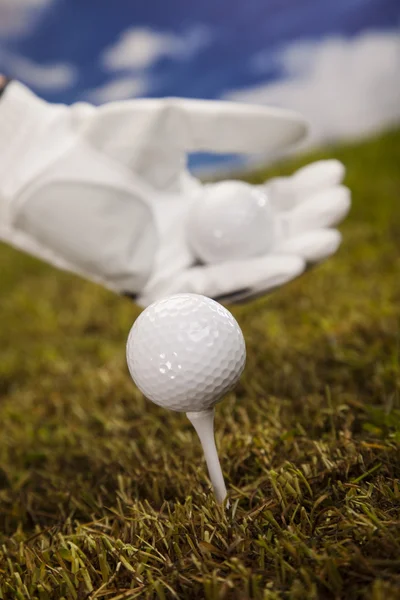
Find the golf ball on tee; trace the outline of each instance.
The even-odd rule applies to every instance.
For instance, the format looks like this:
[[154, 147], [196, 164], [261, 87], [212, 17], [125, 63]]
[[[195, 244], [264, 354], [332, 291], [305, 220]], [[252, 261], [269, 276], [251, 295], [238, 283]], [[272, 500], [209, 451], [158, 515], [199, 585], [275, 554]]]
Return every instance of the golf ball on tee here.
[[175, 411], [190, 412], [200, 412], [212, 408], [237, 382], [244, 369], [246, 356], [245, 343], [241, 329], [231, 313], [218, 303], [204, 296], [195, 294], [178, 294], [158, 301], [149, 306], [142, 312], [133, 325], [128, 337], [127, 346], [127, 362], [130, 373], [137, 386], [147, 398], [156, 404]]
[[206, 263], [215, 263], [238, 259], [244, 259], [262, 255], [270, 250], [274, 242], [274, 215], [272, 207], [267, 195], [264, 191], [244, 182], [238, 181], [226, 181], [204, 186], [200, 196], [196, 201], [190, 211], [187, 222], [187, 240], [193, 252], [197, 258]]

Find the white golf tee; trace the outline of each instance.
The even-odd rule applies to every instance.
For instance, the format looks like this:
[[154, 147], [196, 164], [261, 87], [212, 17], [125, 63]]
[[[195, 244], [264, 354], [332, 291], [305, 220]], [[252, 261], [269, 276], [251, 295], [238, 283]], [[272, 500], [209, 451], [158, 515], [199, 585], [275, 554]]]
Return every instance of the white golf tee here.
[[216, 499], [218, 503], [223, 503], [227, 495], [227, 492], [218, 455], [217, 449], [215, 444], [214, 429], [214, 420], [215, 410], [212, 408], [208, 410], [199, 412], [187, 412], [186, 415], [191, 422], [195, 429], [201, 442], [207, 465], [211, 481], [213, 486]]

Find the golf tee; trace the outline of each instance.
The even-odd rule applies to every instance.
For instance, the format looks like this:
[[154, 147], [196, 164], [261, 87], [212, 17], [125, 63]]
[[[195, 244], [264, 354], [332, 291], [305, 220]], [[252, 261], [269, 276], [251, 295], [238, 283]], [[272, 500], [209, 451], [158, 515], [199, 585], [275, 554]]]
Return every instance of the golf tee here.
[[191, 412], [185, 413], [195, 429], [201, 442], [207, 465], [209, 474], [213, 487], [215, 496], [218, 503], [222, 503], [227, 496], [227, 492], [218, 455], [217, 449], [215, 444], [214, 429], [214, 417], [215, 413], [214, 408], [208, 410], [199, 412]]

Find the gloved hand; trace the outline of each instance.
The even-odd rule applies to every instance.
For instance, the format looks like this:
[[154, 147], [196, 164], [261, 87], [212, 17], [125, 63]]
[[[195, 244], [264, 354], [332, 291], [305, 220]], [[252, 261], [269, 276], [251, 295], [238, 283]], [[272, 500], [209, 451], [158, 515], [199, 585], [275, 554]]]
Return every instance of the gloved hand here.
[[[187, 246], [185, 223], [191, 200], [202, 186], [186, 170], [186, 155], [192, 151], [208, 151], [228, 153], [262, 153], [279, 150], [301, 138], [307, 130], [303, 120], [291, 112], [228, 103], [177, 99], [118, 102], [98, 108], [81, 103], [71, 106], [51, 105], [39, 99], [18, 82], [11, 82], [2, 96], [0, 106], [0, 239], [65, 270], [72, 271], [118, 292], [134, 295], [142, 306], [171, 293], [192, 291], [216, 298], [247, 298], [267, 291], [290, 280], [304, 270], [307, 260], [314, 262], [334, 253], [339, 243], [338, 233], [320, 230], [337, 222], [345, 212], [335, 187], [342, 176], [342, 170], [335, 162], [287, 179], [274, 180], [266, 186], [275, 205], [293, 209], [281, 219], [281, 244], [265, 257], [208, 266], [193, 266], [194, 258]], [[314, 191], [323, 190], [325, 209], [315, 200], [299, 204], [300, 200], [309, 196], [305, 188]]]
[[[251, 281], [252, 273], [248, 274], [248, 285], [241, 288], [238, 279], [246, 268], [245, 264], [253, 266], [254, 272], [259, 264], [264, 268], [268, 259], [283, 272], [285, 260], [295, 257], [303, 261], [303, 267], [300, 272], [326, 259], [335, 253], [340, 245], [342, 237], [339, 231], [334, 228], [348, 213], [351, 205], [350, 190], [342, 184], [345, 173], [344, 165], [336, 160], [320, 160], [300, 169], [291, 176], [275, 178], [261, 185], [254, 186], [264, 193], [272, 206], [273, 220], [273, 243], [265, 257], [232, 262], [232, 273], [236, 272], [237, 285], [234, 293], [227, 295], [227, 290], [222, 290], [219, 299], [234, 302], [242, 302], [266, 293], [274, 287], [272, 276], [267, 281], [260, 272]], [[213, 272], [218, 273], [218, 265], [206, 267], [208, 273]], [[202, 270], [196, 267], [189, 272], [194, 276]], [[197, 202], [201, 202], [200, 194]]]

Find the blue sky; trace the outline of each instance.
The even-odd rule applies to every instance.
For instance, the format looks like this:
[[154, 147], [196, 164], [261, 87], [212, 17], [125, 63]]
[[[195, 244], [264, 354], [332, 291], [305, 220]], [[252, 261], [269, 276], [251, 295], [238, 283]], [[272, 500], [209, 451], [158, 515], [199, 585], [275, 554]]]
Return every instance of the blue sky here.
[[[326, 106], [333, 93], [330, 82], [336, 77], [338, 99], [346, 97], [346, 104], [360, 102], [376, 87], [384, 88], [384, 98], [375, 96], [364, 108], [363, 131], [393, 122], [398, 116], [395, 106], [400, 99], [399, 85], [394, 82], [399, 39], [400, 11], [398, 0], [200, 0], [37, 0], [0, 0], [0, 70], [23, 81], [48, 101], [69, 103], [84, 99], [98, 104], [107, 101], [137, 97], [178, 96], [214, 99], [219, 98], [275, 104], [305, 111], [307, 117], [322, 112], [312, 98], [321, 93]], [[325, 105], [325, 114], [316, 115], [316, 140], [330, 139], [335, 133], [322, 123], [330, 118]], [[340, 115], [335, 113], [339, 131], [345, 131], [354, 118], [348, 113], [342, 125]], [[351, 83], [348, 64], [356, 68], [355, 82]], [[300, 85], [294, 90], [292, 80]]]
[[49, 100], [70, 102], [80, 97], [85, 90], [99, 86], [110, 79], [110, 74], [104, 72], [100, 60], [102, 51], [115, 43], [126, 29], [136, 27], [147, 27], [156, 31], [184, 36], [187, 31], [203, 28], [208, 41], [201, 50], [187, 60], [177, 60], [172, 57], [162, 57], [151, 66], [151, 83], [146, 90], [146, 96], [177, 95], [191, 97], [215, 98], [232, 88], [249, 86], [267, 78], [280, 77], [279, 69], [273, 65], [262, 74], [248, 68], [251, 57], [262, 51], [272, 51], [301, 38], [313, 39], [335, 34], [353, 36], [365, 30], [393, 28], [393, 24], [399, 24], [399, 4], [397, 0], [336, 0], [334, 2], [319, 0], [203, 0], [196, 2], [181, 0], [59, 0], [46, 6], [38, 23], [26, 36], [8, 37], [4, 35], [0, 38], [1, 48], [23, 55], [40, 64], [63, 62], [74, 65], [78, 70], [77, 82], [69, 89], [41, 92]]

